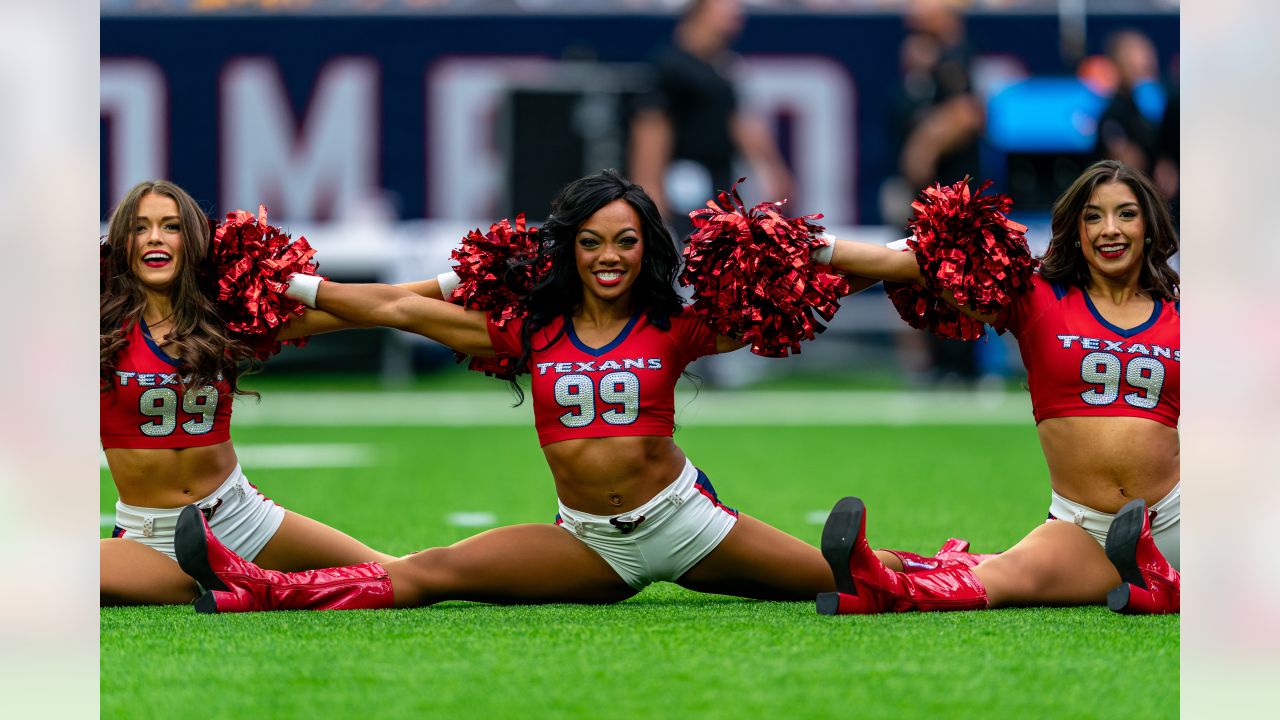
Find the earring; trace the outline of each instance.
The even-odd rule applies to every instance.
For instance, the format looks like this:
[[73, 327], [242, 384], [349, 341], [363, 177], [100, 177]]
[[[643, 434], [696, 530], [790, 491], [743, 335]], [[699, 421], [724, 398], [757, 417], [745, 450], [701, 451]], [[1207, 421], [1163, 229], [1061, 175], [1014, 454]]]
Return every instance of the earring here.
[[1075, 247], [1081, 247], [1081, 242], [1077, 240], [1077, 241], [1074, 242]]
[[1152, 242], [1152, 238], [1150, 237], [1146, 237], [1144, 241], [1146, 245], [1150, 245]]

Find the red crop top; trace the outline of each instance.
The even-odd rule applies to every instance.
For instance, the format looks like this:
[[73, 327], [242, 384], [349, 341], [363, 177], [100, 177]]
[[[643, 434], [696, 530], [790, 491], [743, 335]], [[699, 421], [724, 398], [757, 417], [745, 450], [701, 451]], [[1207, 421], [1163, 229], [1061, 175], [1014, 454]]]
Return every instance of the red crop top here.
[[1180, 407], [1180, 303], [1156, 300], [1149, 319], [1134, 328], [1124, 329], [1109, 323], [1098, 311], [1087, 293], [1078, 288], [1051, 284], [1036, 273], [1030, 288], [1011, 308], [1004, 322], [1017, 338], [1028, 378], [1036, 421], [1063, 416], [1129, 416], [1147, 418], [1172, 427], [1178, 426]]
[[[615, 340], [601, 348], [590, 348], [577, 338], [571, 323], [558, 320], [533, 334], [529, 364], [536, 428], [541, 446], [576, 438], [655, 435], [670, 436], [674, 429], [674, 387], [683, 369], [696, 358], [715, 352], [716, 334], [687, 308], [672, 318], [669, 332], [653, 326], [643, 313], [634, 315]], [[499, 355], [518, 356], [521, 351], [520, 336], [522, 323], [514, 320], [501, 329], [489, 322], [489, 336]], [[557, 336], [563, 326], [564, 331], [549, 348], [546, 343]]]
[[100, 437], [103, 448], [184, 448], [214, 445], [228, 440], [232, 402], [228, 384], [220, 378], [217, 383], [197, 388], [183, 388], [179, 372], [179, 361], [167, 355], [154, 343], [144, 323], [139, 322], [127, 331], [127, 344], [119, 353], [111, 384], [100, 395]]

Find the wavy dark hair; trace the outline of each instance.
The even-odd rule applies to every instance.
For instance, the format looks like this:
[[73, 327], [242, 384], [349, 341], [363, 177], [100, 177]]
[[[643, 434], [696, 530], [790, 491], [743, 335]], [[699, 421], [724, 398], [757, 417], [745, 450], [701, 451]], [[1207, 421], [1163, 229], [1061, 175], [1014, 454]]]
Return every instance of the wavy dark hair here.
[[[674, 288], [681, 260], [676, 245], [655, 204], [642, 187], [623, 178], [616, 170], [609, 169], [571, 182], [559, 191], [552, 201], [551, 213], [541, 227], [541, 244], [537, 261], [540, 265], [548, 255], [551, 259], [550, 271], [532, 289], [528, 302], [530, 313], [522, 329], [522, 353], [516, 365], [524, 368], [533, 351], [532, 336], [561, 317], [567, 322], [545, 347], [550, 347], [564, 334], [570, 317], [583, 301], [583, 286], [577, 272], [574, 250], [578, 231], [592, 215], [606, 205], [620, 199], [625, 200], [639, 215], [643, 253], [640, 272], [630, 293], [634, 312], [644, 312], [651, 323], [664, 330], [670, 329], [670, 318], [681, 311], [684, 303]], [[523, 390], [513, 381], [513, 389], [519, 402], [523, 401]]]
[[180, 361], [185, 385], [197, 387], [214, 383], [221, 374], [234, 393], [258, 395], [236, 387], [241, 363], [253, 354], [228, 331], [220, 319], [210, 296], [202, 286], [201, 269], [206, 263], [211, 248], [212, 228], [210, 220], [190, 195], [174, 183], [162, 180], [140, 182], [130, 190], [111, 213], [101, 266], [100, 295], [100, 373], [102, 390], [112, 387], [117, 354], [127, 345], [127, 333], [135, 323], [142, 322], [147, 293], [132, 269], [142, 249], [135, 240], [136, 217], [140, 201], [147, 195], [156, 194], [173, 199], [177, 205], [182, 236], [181, 254], [176, 276], [169, 289], [172, 312], [172, 329], [168, 336], [168, 353]]
[[1088, 167], [1054, 203], [1051, 222], [1052, 236], [1047, 250], [1041, 258], [1040, 275], [1047, 280], [1084, 289], [1091, 280], [1090, 269], [1077, 243], [1081, 240], [1080, 222], [1085, 207], [1097, 186], [1115, 182], [1124, 183], [1131, 189], [1139, 205], [1150, 242], [1144, 245], [1139, 282], [1140, 289], [1165, 301], [1176, 301], [1179, 297], [1179, 274], [1170, 267], [1168, 260], [1179, 249], [1179, 239], [1167, 205], [1149, 179], [1142, 173], [1114, 160], [1102, 160]]

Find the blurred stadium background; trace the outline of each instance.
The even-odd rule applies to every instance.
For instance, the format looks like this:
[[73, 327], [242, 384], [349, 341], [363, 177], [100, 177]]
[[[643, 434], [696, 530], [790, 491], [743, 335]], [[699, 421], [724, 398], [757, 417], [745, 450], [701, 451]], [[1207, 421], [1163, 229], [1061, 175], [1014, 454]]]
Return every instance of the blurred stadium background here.
[[[633, 122], [654, 82], [653, 53], [670, 39], [686, 3], [669, 0], [102, 0], [100, 214], [137, 180], [167, 176], [192, 192], [212, 216], [267, 204], [272, 222], [314, 243], [324, 273], [336, 279], [399, 281], [442, 273], [463, 233], [523, 210], [536, 223], [560, 184], [603, 167], [628, 168]], [[438, 717], [599, 714], [593, 687], [609, 686], [609, 708], [645, 708], [661, 697], [670, 716], [745, 717], [951, 716], [1040, 717], [1172, 716], [1178, 712], [1179, 617], [1120, 623], [1104, 608], [899, 616], [826, 623], [805, 603], [738, 603], [660, 583], [618, 607], [492, 608], [461, 603], [389, 614], [204, 618], [185, 608], [104, 609], [100, 614], [100, 697], [102, 717], [169, 717], [197, 706], [208, 717], [352, 715]], [[733, 40], [733, 78], [744, 114], [760, 120], [789, 170], [791, 214], [823, 213], [830, 233], [879, 242], [902, 236], [912, 194], [928, 181], [986, 177], [1012, 196], [1034, 247], [1045, 246], [1050, 203], [1083, 166], [1105, 152], [1142, 160], [1176, 199], [1179, 5], [1165, 0], [741, 0], [746, 22]], [[678, 441], [744, 510], [813, 543], [833, 499], [855, 491], [875, 507], [878, 542], [930, 550], [949, 534], [965, 535], [981, 550], [1007, 547], [1044, 513], [1044, 469], [1025, 392], [971, 394], [970, 390], [1019, 385], [1022, 367], [1009, 337], [960, 347], [932, 341], [901, 323], [879, 287], [848, 299], [829, 331], [795, 358], [770, 361], [739, 352], [691, 368], [713, 386], [752, 387], [678, 400]], [[497, 524], [548, 521], [554, 511], [526, 405], [513, 412], [501, 385], [462, 369], [442, 346], [388, 330], [337, 333], [281, 354], [245, 385], [263, 391], [263, 402], [237, 405], [235, 444], [248, 473], [279, 502], [395, 553], [450, 543]], [[663, 177], [668, 200], [699, 204], [713, 193], [704, 171], [676, 162]], [[735, 169], [748, 204], [772, 199], [767, 174], [743, 156]], [[961, 146], [917, 130], [931, 117], [975, 130]], [[925, 179], [906, 157], [913, 137], [936, 157], [937, 174]], [[104, 463], [100, 480], [101, 533], [110, 532], [115, 491]], [[856, 667], [863, 682], [831, 682]], [[595, 652], [625, 642], [634, 652]], [[412, 392], [350, 392], [381, 386]], [[860, 392], [920, 388], [926, 393]]]
[[[538, 221], [561, 183], [606, 166], [629, 170], [627, 150], [635, 101], [653, 85], [652, 53], [670, 39], [685, 2], [664, 0], [105, 0], [101, 4], [101, 215], [137, 180], [167, 176], [188, 189], [213, 216], [266, 203], [272, 220], [317, 246], [323, 273], [340, 280], [403, 281], [445, 271], [450, 250], [466, 231], [523, 210]], [[830, 233], [882, 242], [902, 236], [911, 196], [922, 184], [901, 159], [914, 122], [958, 93], [980, 110], [976, 136], [952, 163], [939, 162], [937, 180], [951, 182], [967, 173], [1011, 194], [1034, 247], [1047, 243], [1049, 204], [1084, 165], [1109, 151], [1098, 130], [1119, 88], [1132, 85], [1128, 134], [1145, 141], [1147, 166], [1176, 198], [1179, 11], [1177, 0], [742, 0], [745, 22], [732, 44], [735, 82], [742, 112], [763, 121], [792, 175], [789, 209], [795, 215], [822, 211]], [[848, 299], [829, 332], [795, 359], [771, 361], [740, 353], [692, 368], [716, 386], [743, 386], [808, 374], [897, 387], [988, 387], [1018, 380], [1022, 367], [1008, 337], [960, 347], [925, 339], [902, 324], [879, 288]], [[398, 388], [429, 372], [454, 372], [451, 354], [429, 341], [381, 330], [320, 338], [271, 361], [272, 374], [331, 372], [375, 374], [384, 385]], [[666, 193], [700, 202], [712, 195], [706, 179], [674, 164], [666, 175]], [[742, 190], [747, 203], [778, 199], [750, 179]], [[949, 60], [963, 74], [957, 91], [939, 91]], [[761, 178], [743, 158], [734, 171]], [[942, 50], [920, 53], [921, 38]], [[1160, 146], [1161, 127], [1175, 139]]]

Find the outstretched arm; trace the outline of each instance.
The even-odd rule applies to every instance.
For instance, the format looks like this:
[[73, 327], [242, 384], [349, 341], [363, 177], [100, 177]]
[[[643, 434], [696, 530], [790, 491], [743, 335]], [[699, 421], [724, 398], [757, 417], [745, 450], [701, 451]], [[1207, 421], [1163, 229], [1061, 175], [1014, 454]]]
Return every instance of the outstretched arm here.
[[896, 248], [855, 241], [841, 240], [827, 235], [828, 245], [814, 250], [812, 256], [815, 263], [829, 266], [845, 275], [850, 287], [849, 294], [854, 294], [868, 288], [881, 281], [919, 284], [923, 282], [914, 254]]
[[914, 253], [874, 244], [847, 240], [833, 239], [832, 254], [830, 265], [841, 272], [867, 279], [872, 282], [881, 281], [915, 284], [919, 284], [923, 282]]
[[[285, 324], [276, 337], [279, 340], [288, 340], [341, 330], [370, 326], [348, 320], [323, 310], [311, 308], [300, 316], [294, 316]], [[434, 278], [395, 285], [420, 296], [439, 300], [443, 299], [439, 281]]]
[[[885, 281], [923, 285], [923, 279], [914, 253], [892, 247], [837, 239], [832, 246], [831, 267], [852, 276], [849, 280], [853, 292], [857, 292], [881, 280]], [[986, 324], [990, 324], [996, 320], [996, 314], [983, 314], [957, 302], [952, 292], [948, 290], [941, 293], [944, 299], [964, 314]]]
[[489, 337], [485, 313], [430, 297], [423, 297], [403, 287], [380, 284], [350, 284], [322, 281], [312, 276], [294, 276], [288, 295], [358, 325], [384, 326], [415, 333], [437, 341], [459, 352], [480, 356], [492, 356], [494, 351]]

